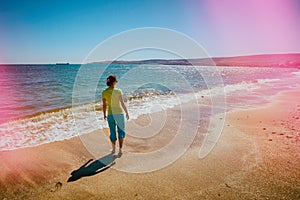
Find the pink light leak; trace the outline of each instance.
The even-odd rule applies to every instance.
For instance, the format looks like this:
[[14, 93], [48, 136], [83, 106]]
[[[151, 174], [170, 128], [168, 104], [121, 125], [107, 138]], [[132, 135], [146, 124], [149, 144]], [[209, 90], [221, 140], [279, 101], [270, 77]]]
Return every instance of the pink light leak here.
[[1, 104], [0, 113], [0, 124], [14, 118], [17, 118], [18, 116], [19, 111], [15, 109], [14, 104], [15, 106], [14, 98], [15, 92], [14, 94], [15, 89], [9, 83], [13, 81], [9, 76], [8, 74], [9, 68], [8, 66], [3, 65], [1, 66], [0, 67], [0, 106]]
[[204, 4], [205, 11], [207, 12], [208, 18], [207, 17], [208, 23], [212, 28], [214, 38], [220, 46], [219, 48], [228, 49], [228, 52], [236, 52], [236, 55], [241, 54], [248, 54], [252, 52], [251, 54], [268, 53], [275, 53], [300, 52], [300, 41], [299, 37], [300, 33], [300, 21], [299, 6], [295, 0], [251, 0], [247, 1], [235, 0], [206, 0]]

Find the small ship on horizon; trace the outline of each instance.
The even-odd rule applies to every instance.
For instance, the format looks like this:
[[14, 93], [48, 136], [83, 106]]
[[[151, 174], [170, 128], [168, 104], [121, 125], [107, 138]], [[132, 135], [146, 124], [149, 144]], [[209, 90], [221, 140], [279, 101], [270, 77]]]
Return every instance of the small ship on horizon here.
[[69, 63], [56, 63], [56, 65], [69, 65]]

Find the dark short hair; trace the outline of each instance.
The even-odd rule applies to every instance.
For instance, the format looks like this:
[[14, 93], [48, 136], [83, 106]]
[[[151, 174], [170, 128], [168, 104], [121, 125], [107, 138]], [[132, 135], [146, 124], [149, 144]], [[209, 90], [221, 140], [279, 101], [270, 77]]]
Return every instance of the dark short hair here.
[[106, 82], [107, 86], [112, 86], [112, 85], [116, 80], [117, 82], [117, 78], [116, 75], [111, 75], [107, 77]]

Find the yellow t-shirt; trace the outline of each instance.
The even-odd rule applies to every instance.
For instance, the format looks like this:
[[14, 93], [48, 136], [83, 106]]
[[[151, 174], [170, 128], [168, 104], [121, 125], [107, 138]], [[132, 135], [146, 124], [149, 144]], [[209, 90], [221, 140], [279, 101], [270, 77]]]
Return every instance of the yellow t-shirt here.
[[123, 114], [123, 109], [121, 107], [120, 102], [120, 98], [122, 95], [122, 91], [120, 89], [116, 88], [106, 88], [102, 93], [102, 98], [105, 99], [108, 106], [108, 115], [113, 114]]

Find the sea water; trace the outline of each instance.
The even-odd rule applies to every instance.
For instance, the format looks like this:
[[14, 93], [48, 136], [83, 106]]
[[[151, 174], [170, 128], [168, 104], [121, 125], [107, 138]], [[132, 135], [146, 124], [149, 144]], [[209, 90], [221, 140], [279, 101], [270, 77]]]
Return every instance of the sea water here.
[[[208, 99], [222, 91], [226, 96], [226, 110], [246, 107], [253, 104], [267, 101], [266, 97], [270, 96], [283, 89], [288, 89], [299, 82], [299, 70], [291, 68], [222, 67], [202, 66], [183, 66], [149, 65], [94, 64], [82, 65], [77, 64], [63, 65], [0, 65], [0, 150], [9, 150], [39, 145], [50, 142], [68, 139], [82, 134], [86, 134], [108, 126], [103, 119], [101, 99], [101, 93], [106, 87], [106, 77], [111, 74], [116, 74], [119, 80], [117, 87], [122, 89], [124, 97], [132, 120], [141, 115], [167, 109], [182, 103], [187, 103], [194, 98], [204, 97]], [[268, 90], [259, 90], [264, 87], [271, 88]], [[207, 106], [211, 106], [208, 102]]]

